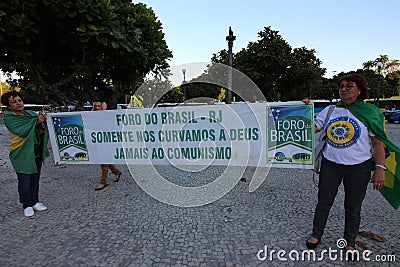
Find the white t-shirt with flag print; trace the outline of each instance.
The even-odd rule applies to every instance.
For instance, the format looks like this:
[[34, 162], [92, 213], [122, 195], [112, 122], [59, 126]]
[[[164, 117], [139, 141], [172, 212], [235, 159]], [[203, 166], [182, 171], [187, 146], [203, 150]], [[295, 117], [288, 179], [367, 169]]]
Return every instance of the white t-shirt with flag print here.
[[370, 159], [372, 156], [370, 137], [374, 136], [363, 123], [356, 118], [348, 109], [336, 106], [330, 116], [327, 125], [324, 125], [329, 108], [328, 106], [318, 114], [314, 121], [314, 123], [318, 130], [325, 130], [327, 135], [327, 144], [324, 149], [323, 153], [324, 157], [330, 161], [340, 164], [347, 165], [353, 165], [358, 164]]

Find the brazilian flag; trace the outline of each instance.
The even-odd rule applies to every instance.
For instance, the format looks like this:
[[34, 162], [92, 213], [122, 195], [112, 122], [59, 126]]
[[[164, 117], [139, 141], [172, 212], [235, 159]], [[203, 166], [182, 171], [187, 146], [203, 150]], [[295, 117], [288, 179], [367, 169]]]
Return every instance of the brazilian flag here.
[[388, 158], [386, 158], [385, 163], [386, 168], [385, 173], [386, 180], [385, 181], [384, 187], [382, 187], [380, 191], [382, 194], [395, 209], [399, 208], [400, 204], [400, 152], [398, 147], [391, 143], [385, 143], [386, 147], [390, 154]]
[[385, 168], [386, 166], [385, 175], [386, 178], [384, 186], [380, 190], [381, 193], [392, 206], [397, 210], [400, 206], [400, 148], [398, 147], [389, 140], [385, 132], [385, 122], [383, 113], [374, 105], [360, 101], [357, 101], [349, 105], [345, 105], [342, 101], [336, 105], [349, 109], [352, 114], [358, 119], [379, 139], [385, 144], [385, 150], [389, 151], [389, 155], [385, 161]]
[[[30, 110], [26, 110], [23, 115], [17, 115], [10, 111], [5, 111], [4, 120], [5, 125], [8, 130], [11, 139], [9, 156], [12, 164], [16, 172], [28, 174], [37, 173], [37, 168], [35, 160], [34, 146], [35, 142], [35, 136], [39, 130], [36, 124], [37, 124], [38, 114]], [[48, 137], [48, 131], [46, 126], [42, 123], [42, 127], [44, 130], [44, 139], [42, 159], [43, 160], [49, 156], [49, 152], [47, 147]]]

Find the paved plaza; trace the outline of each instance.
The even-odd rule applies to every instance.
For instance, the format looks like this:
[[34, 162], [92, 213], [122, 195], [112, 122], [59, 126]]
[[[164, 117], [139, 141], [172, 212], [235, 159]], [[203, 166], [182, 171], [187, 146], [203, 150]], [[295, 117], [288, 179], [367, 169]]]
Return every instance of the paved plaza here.
[[[380, 242], [369, 236], [357, 238], [371, 252], [371, 262], [349, 263], [344, 261], [330, 259], [327, 254], [317, 261], [297, 261], [289, 259], [289, 251], [294, 250], [300, 253], [306, 249], [305, 242], [311, 232], [313, 211], [316, 204], [317, 188], [311, 170], [285, 169], [272, 169], [263, 184], [253, 193], [249, 193], [249, 183], [255, 168], [247, 168], [243, 175], [238, 173], [243, 179], [227, 194], [218, 200], [205, 206], [185, 208], [167, 205], [154, 199], [141, 189], [132, 177], [127, 166], [119, 166], [123, 174], [119, 183], [113, 183], [113, 177], [109, 177], [109, 186], [100, 192], [94, 190], [100, 179], [100, 165], [79, 165], [55, 166], [52, 156], [47, 159], [43, 167], [39, 200], [49, 207], [47, 211], [36, 212], [34, 218], [25, 218], [18, 200], [16, 175], [8, 158], [9, 137], [3, 123], [0, 124], [0, 266], [366, 266], [400, 266], [400, 210], [394, 210], [380, 194], [369, 187], [362, 211], [361, 231], [367, 231], [386, 238], [386, 242]], [[203, 185], [211, 182], [224, 171], [225, 167], [211, 167], [199, 172], [185, 172], [170, 166], [156, 166], [157, 170], [168, 180], [174, 183], [189, 186]], [[337, 249], [337, 240], [342, 237], [344, 220], [343, 199], [343, 187], [341, 187], [330, 215], [325, 234], [316, 251], [319, 257], [323, 250]], [[286, 251], [286, 261], [279, 260], [277, 254], [260, 260], [257, 254], [267, 246], [268, 253], [280, 250]], [[400, 124], [389, 124], [388, 134], [396, 144], [400, 145]], [[135, 166], [133, 174], [140, 179], [146, 179], [146, 167]], [[396, 262], [375, 262], [376, 256], [395, 255]]]

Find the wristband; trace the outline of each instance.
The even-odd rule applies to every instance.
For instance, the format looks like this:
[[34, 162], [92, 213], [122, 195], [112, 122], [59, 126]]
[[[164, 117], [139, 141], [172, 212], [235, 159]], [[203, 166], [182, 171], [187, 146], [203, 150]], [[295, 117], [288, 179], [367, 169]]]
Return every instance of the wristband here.
[[382, 165], [378, 164], [375, 164], [375, 167], [379, 167], [385, 170], [386, 170], [386, 167]]

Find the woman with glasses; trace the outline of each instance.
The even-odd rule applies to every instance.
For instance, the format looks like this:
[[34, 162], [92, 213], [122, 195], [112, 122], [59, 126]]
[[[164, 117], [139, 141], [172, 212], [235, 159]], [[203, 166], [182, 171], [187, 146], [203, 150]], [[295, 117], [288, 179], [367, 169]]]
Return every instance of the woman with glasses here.
[[330, 209], [334, 202], [340, 184], [343, 183], [345, 195], [344, 205], [345, 211], [345, 221], [344, 238], [347, 243], [346, 250], [355, 251], [355, 241], [359, 231], [361, 206], [366, 193], [367, 186], [371, 178], [371, 167], [372, 157], [375, 161], [375, 170], [372, 179], [374, 189], [379, 190], [384, 186], [385, 178], [385, 152], [383, 139], [387, 139], [383, 129], [384, 119], [382, 112], [374, 105], [362, 102], [367, 98], [367, 82], [363, 77], [356, 74], [351, 74], [340, 78], [337, 84], [341, 101], [337, 103], [325, 125], [329, 107], [320, 112], [314, 120], [315, 132], [326, 131], [328, 140], [323, 152], [319, 181], [318, 202], [315, 210], [312, 235], [306, 242], [307, 249], [315, 249], [321, 240], [327, 221]]

